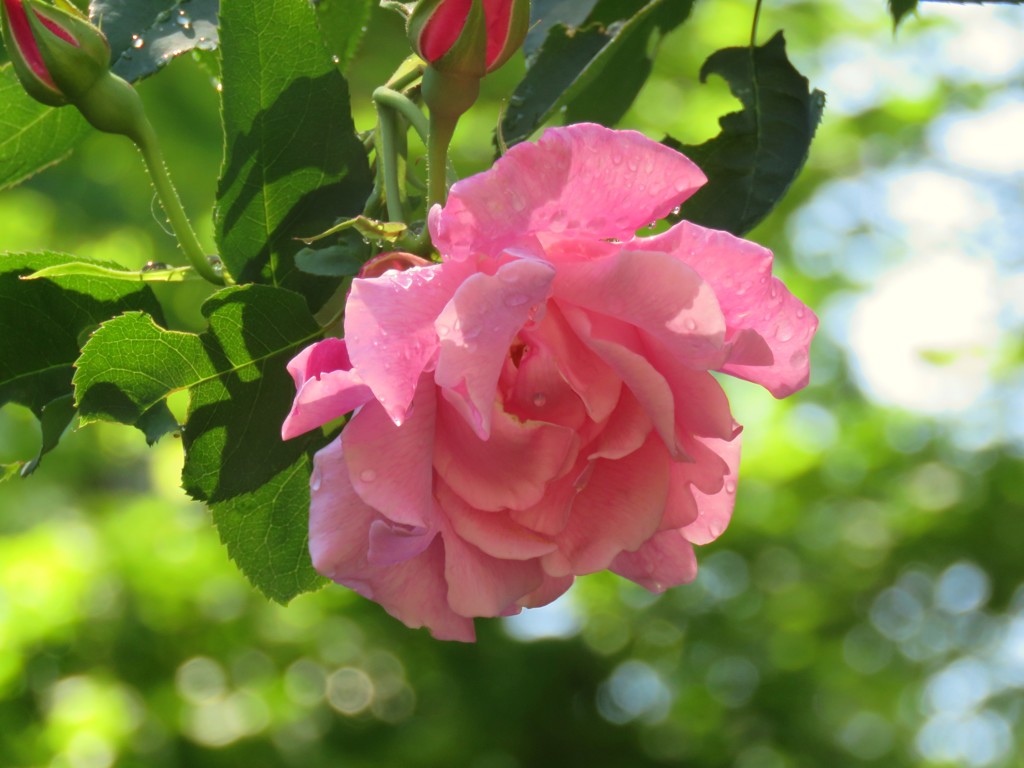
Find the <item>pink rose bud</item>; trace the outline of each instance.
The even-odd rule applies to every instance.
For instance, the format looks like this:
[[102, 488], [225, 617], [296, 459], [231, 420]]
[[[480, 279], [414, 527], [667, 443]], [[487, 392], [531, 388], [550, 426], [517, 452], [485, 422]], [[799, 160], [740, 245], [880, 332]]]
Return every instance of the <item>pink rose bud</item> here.
[[50, 107], [73, 104], [94, 127], [104, 132], [124, 134], [137, 141], [144, 129], [145, 119], [141, 102], [135, 90], [125, 81], [110, 72], [110, 47], [105, 35], [68, 2], [59, 0], [59, 8], [33, 0], [1, 0], [0, 12], [4, 42], [20, 81], [29, 95]]
[[35, 99], [50, 106], [60, 106], [73, 101], [85, 93], [109, 70], [110, 47], [103, 33], [83, 18], [68, 4], [69, 11], [29, 0], [2, 0], [3, 38], [18, 77], [26, 91]]
[[408, 33], [415, 51], [433, 67], [442, 72], [479, 78], [503, 65], [523, 43], [529, 27], [530, 0], [419, 0], [408, 19]]

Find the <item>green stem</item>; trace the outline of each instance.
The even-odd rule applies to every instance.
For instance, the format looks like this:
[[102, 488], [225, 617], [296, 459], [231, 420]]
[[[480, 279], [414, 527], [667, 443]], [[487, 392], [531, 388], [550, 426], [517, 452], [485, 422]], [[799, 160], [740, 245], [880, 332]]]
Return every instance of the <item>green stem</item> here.
[[155, 132], [148, 120], [143, 120], [132, 136], [142, 155], [150, 175], [158, 197], [171, 225], [173, 231], [183, 252], [196, 272], [210, 283], [222, 286], [230, 281], [225, 274], [220, 274], [213, 268], [190, 223], [171, 180], [159, 146]]
[[378, 105], [387, 107], [402, 115], [410, 123], [425, 144], [429, 133], [429, 125], [427, 119], [413, 101], [398, 91], [387, 87], [378, 87], [373, 94], [373, 99]]
[[446, 173], [449, 148], [458, 122], [458, 118], [452, 119], [450, 115], [442, 114], [431, 111], [429, 137], [427, 144], [427, 187], [428, 191], [427, 208], [428, 213], [435, 204], [444, 205], [447, 195], [447, 182]]
[[395, 113], [383, 104], [377, 104], [379, 130], [378, 159], [383, 172], [385, 196], [389, 221], [405, 222], [406, 218], [401, 192], [398, 153], [398, 139]]
[[758, 27], [762, 4], [762, 0], [756, 0], [755, 10], [754, 13], [751, 31], [750, 43], [750, 47], [756, 47], [756, 42]]

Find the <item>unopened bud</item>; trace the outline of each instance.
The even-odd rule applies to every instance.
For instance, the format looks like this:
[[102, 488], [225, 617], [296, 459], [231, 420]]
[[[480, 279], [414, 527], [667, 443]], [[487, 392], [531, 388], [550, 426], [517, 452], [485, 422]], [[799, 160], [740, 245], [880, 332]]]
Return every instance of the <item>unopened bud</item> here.
[[529, 0], [419, 0], [409, 16], [407, 28], [411, 43], [418, 54], [434, 68], [445, 73], [480, 78], [504, 64], [522, 44], [528, 31], [530, 8]]

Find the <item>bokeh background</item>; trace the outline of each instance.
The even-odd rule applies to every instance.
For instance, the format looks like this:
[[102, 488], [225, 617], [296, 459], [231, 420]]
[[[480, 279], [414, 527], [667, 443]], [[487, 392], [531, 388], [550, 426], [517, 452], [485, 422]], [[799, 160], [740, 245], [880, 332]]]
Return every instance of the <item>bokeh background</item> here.
[[[10, 768], [448, 766], [487, 768], [663, 766], [782, 768], [833, 766], [1022, 766], [1024, 758], [1024, 8], [928, 3], [894, 35], [883, 1], [774, 2], [763, 9], [761, 41], [782, 26], [795, 64], [830, 100], [807, 167], [782, 206], [750, 236], [777, 253], [778, 271], [822, 318], [809, 389], [781, 403], [750, 384], [728, 385], [737, 419], [747, 427], [736, 515], [724, 537], [701, 550], [698, 581], [656, 597], [613, 575], [586, 576], [557, 604], [509, 620], [479, 621], [477, 645], [443, 644], [394, 621], [376, 606], [337, 586], [278, 607], [255, 594], [228, 559], [205, 510], [180, 492], [181, 445], [169, 437], [149, 450], [136, 430], [99, 425], [72, 432], [31, 479], [0, 484], [0, 765]], [[7, 250], [48, 248], [140, 266], [148, 260], [177, 262], [174, 245], [151, 212], [152, 195], [134, 150], [117, 138], [94, 136], [71, 160], [0, 196], [0, 245]], [[753, 2], [698, 2], [692, 20], [663, 41], [655, 74], [621, 126], [694, 143], [715, 134], [717, 116], [736, 107], [723, 82], [697, 83], [699, 64], [718, 47], [746, 44]], [[141, 86], [189, 209], [212, 250], [210, 216], [221, 152], [215, 77], [204, 63], [185, 57]], [[524, 66], [517, 60], [488, 80], [483, 102], [460, 126], [454, 158], [463, 175], [486, 168], [501, 104]], [[368, 93], [405, 54], [399, 19], [380, 13], [351, 71], [360, 128], [372, 125]], [[0, 462], [33, 455], [39, 432], [27, 411], [0, 410]], [[195, 329], [203, 287], [178, 285], [163, 289], [177, 327]]]

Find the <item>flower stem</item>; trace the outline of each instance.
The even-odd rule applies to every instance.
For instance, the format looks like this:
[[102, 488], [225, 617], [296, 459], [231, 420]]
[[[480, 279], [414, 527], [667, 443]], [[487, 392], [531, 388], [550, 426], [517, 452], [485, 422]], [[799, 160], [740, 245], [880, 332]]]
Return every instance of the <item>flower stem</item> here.
[[399, 162], [399, 140], [395, 112], [386, 104], [377, 100], [377, 92], [374, 96], [378, 115], [378, 125], [377, 160], [382, 170], [388, 218], [394, 222], [404, 222], [406, 218], [400, 183]]
[[431, 111], [429, 137], [427, 144], [427, 187], [428, 191], [427, 208], [428, 213], [435, 204], [444, 205], [447, 197], [447, 176], [446, 172], [449, 148], [458, 122], [458, 118], [453, 119], [448, 115]]
[[752, 24], [750, 42], [750, 48], [756, 47], [756, 41], [762, 4], [762, 0], [756, 0], [754, 14]]
[[183, 252], [196, 272], [210, 283], [222, 286], [229, 282], [229, 278], [214, 269], [202, 247], [186, 215], [176, 191], [172, 183], [157, 140], [156, 134], [148, 120], [144, 119], [131, 137], [139, 148], [149, 172], [158, 197], [171, 225], [173, 231]]

